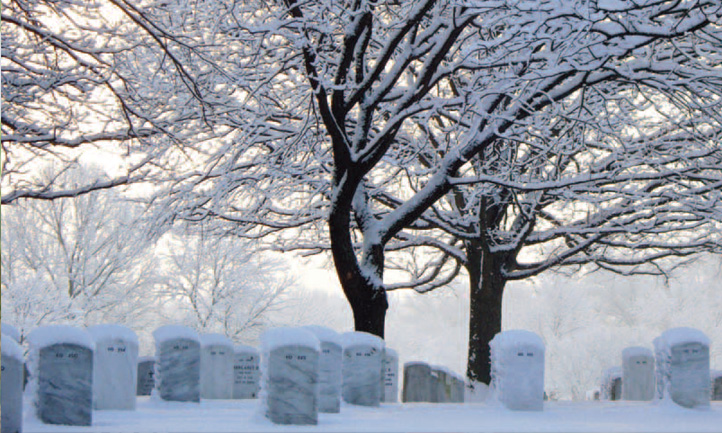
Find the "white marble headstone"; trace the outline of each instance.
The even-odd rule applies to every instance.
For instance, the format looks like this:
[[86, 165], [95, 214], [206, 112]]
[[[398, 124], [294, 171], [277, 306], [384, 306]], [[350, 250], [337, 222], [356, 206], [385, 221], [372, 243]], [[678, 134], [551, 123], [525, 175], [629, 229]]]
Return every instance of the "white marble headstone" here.
[[200, 402], [200, 367], [201, 361], [199, 336], [195, 331], [187, 327], [181, 326], [168, 325], [159, 328], [153, 333], [156, 344], [156, 364], [155, 383], [161, 399], [168, 401]]
[[29, 334], [28, 339], [30, 343], [29, 359], [30, 379], [28, 386], [38, 419], [47, 424], [58, 424], [76, 426], [90, 426], [92, 422], [92, 402], [93, 358], [94, 342], [91, 336], [85, 331], [74, 327], [57, 325], [37, 328]]
[[544, 384], [544, 362], [545, 348], [543, 342], [539, 336], [531, 332], [522, 330], [511, 330], [499, 333], [490, 341], [492, 387], [494, 394], [503, 405], [512, 410], [538, 411], [543, 410]]
[[97, 325], [87, 329], [95, 341], [93, 380], [93, 405], [95, 410], [135, 410], [136, 404], [138, 341], [136, 334], [128, 328], [120, 325]]
[[235, 355], [232, 342], [226, 337], [220, 334], [204, 334], [200, 336], [201, 346], [201, 398], [206, 399], [230, 399], [233, 397], [234, 373], [234, 359]]
[[399, 361], [397, 352], [390, 348], [386, 348], [384, 355], [383, 385], [382, 402], [389, 403], [394, 403], [398, 402], [398, 377]]
[[257, 349], [251, 346], [239, 345], [234, 347], [234, 378], [233, 399], [257, 399], [260, 388], [260, 355]]
[[427, 363], [421, 362], [407, 362], [404, 366], [404, 377], [402, 397], [402, 402], [431, 402], [434, 382], [431, 373], [431, 368]]
[[328, 328], [320, 326], [307, 326], [303, 328], [310, 331], [319, 339], [321, 348], [319, 366], [319, 412], [326, 413], [340, 413], [340, 408], [342, 381], [342, 347], [341, 336], [334, 331]]
[[137, 396], [149, 396], [155, 387], [155, 382], [154, 378], [155, 372], [155, 357], [142, 357], [138, 359]]
[[661, 336], [654, 340], [657, 364], [656, 365], [658, 398], [670, 398], [679, 405], [687, 408], [706, 407], [710, 406], [710, 389], [709, 340], [701, 331], [691, 328], [674, 328], [664, 332]]
[[628, 347], [623, 350], [622, 355], [622, 399], [636, 401], [651, 401], [654, 396], [655, 387], [654, 364], [654, 357], [651, 350], [643, 347]]
[[23, 351], [17, 342], [11, 337], [6, 334], [2, 334], [2, 349], [1, 364], [2, 370], [2, 385], [0, 386], [1, 396], [1, 420], [0, 424], [2, 433], [19, 433], [22, 431], [23, 405]]
[[347, 332], [342, 335], [343, 345], [343, 362], [342, 367], [343, 375], [342, 396], [344, 401], [351, 404], [376, 407], [380, 405], [382, 389], [382, 377], [384, 346], [384, 341], [377, 336], [363, 332]]
[[275, 424], [294, 425], [314, 425], [318, 423], [319, 356], [320, 342], [310, 331], [300, 328], [278, 328], [265, 331], [261, 338], [262, 357], [261, 370], [262, 383], [261, 404], [265, 411], [265, 416]]

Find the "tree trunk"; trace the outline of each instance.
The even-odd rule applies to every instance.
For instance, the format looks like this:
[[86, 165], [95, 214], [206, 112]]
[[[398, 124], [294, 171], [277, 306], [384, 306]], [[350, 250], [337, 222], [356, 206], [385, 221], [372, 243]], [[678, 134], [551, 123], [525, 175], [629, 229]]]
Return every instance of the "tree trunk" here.
[[488, 253], [484, 254], [478, 244], [474, 245], [470, 242], [466, 245], [468, 260], [466, 267], [470, 280], [470, 308], [468, 354], [467, 376], [470, 381], [489, 384], [491, 380], [490, 350], [489, 343], [497, 333], [501, 332], [502, 316], [502, 302], [503, 292], [506, 282], [501, 273], [501, 268], [505, 258]]

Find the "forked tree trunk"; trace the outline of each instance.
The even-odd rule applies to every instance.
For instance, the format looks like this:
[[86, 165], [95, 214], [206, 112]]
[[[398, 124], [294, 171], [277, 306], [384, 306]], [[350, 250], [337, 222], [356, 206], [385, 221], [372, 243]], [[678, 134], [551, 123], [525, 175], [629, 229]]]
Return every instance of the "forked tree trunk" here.
[[470, 308], [467, 377], [471, 382], [482, 382], [489, 385], [491, 378], [490, 348], [489, 343], [497, 333], [501, 332], [502, 316], [502, 304], [503, 292], [506, 282], [501, 273], [503, 258], [489, 254], [483, 254], [481, 248], [477, 245], [467, 245], [468, 263], [466, 267], [470, 280]]

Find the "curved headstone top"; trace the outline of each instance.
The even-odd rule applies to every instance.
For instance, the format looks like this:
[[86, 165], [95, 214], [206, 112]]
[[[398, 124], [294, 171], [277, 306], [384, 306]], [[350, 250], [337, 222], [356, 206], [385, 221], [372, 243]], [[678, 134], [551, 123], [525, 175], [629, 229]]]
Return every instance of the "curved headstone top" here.
[[158, 344], [170, 340], [178, 339], [182, 338], [200, 342], [198, 333], [191, 328], [179, 325], [166, 325], [158, 328], [153, 332], [154, 338]]
[[8, 335], [3, 333], [1, 337], [2, 339], [2, 356], [6, 356], [17, 360], [23, 363], [23, 351], [20, 345], [12, 337]]
[[138, 345], [138, 338], [135, 332], [126, 326], [114, 324], [100, 324], [87, 328], [88, 333], [89, 332], [96, 342], [103, 340], [113, 340], [118, 339]]
[[643, 356], [648, 357], [653, 357], [653, 353], [651, 349], [646, 348], [644, 347], [635, 346], [631, 347], [628, 347], [622, 350], [622, 357], [623, 361], [629, 359], [633, 357]]
[[420, 361], [409, 361], [405, 363], [404, 364], [404, 368], [420, 365], [425, 366], [431, 368], [431, 365], [426, 362]]
[[224, 335], [216, 333], [209, 334], [201, 334], [199, 337], [202, 348], [204, 346], [215, 346], [213, 345], [233, 347], [233, 343], [229, 338]]
[[15, 327], [11, 325], [2, 322], [1, 327], [1, 333], [5, 335], [6, 335], [14, 340], [19, 343], [20, 342], [21, 334], [19, 330]]
[[714, 379], [722, 377], [722, 370], [710, 370], [710, 376], [713, 380]]
[[306, 329], [313, 333], [321, 342], [329, 342], [337, 345], [342, 347], [342, 342], [341, 335], [335, 331], [329, 328], [317, 325], [303, 326], [303, 329]]
[[320, 341], [311, 331], [301, 328], [281, 327], [267, 330], [261, 335], [261, 347], [264, 352], [269, 352], [279, 347], [292, 346], [298, 346], [307, 347], [320, 352]]
[[139, 363], [151, 361], [156, 361], [156, 357], [154, 356], [141, 356], [143, 357], [138, 357], [138, 358], [137, 362]]
[[667, 330], [654, 340], [655, 348], [670, 347], [682, 344], [691, 343], [698, 343], [706, 346], [710, 346], [710, 340], [703, 332], [695, 328], [683, 327], [678, 327]]
[[611, 380], [615, 378], [621, 378], [623, 372], [622, 367], [618, 366], [614, 366], [609, 368], [605, 370], [604, 375], [605, 379], [607, 380]]
[[390, 356], [398, 358], [398, 354], [396, 350], [386, 347], [385, 348], [385, 352], [387, 356]]
[[361, 345], [365, 345], [373, 347], [379, 350], [384, 349], [385, 345], [385, 341], [381, 338], [375, 335], [365, 332], [355, 331], [353, 332], [347, 332], [341, 335], [343, 343], [344, 348]]
[[496, 334], [489, 344], [492, 349], [492, 353], [495, 347], [502, 350], [511, 349], [519, 346], [534, 347], [542, 351], [546, 350], [543, 340], [536, 334], [530, 331], [524, 330], [508, 330]]
[[258, 349], [256, 347], [248, 345], [242, 345], [238, 344], [240, 345], [234, 345], [233, 347], [234, 353], [258, 353]]
[[39, 349], [57, 344], [73, 344], [87, 348], [91, 350], [95, 350], [95, 342], [90, 333], [83, 329], [65, 325], [51, 325], [37, 328], [28, 334], [28, 340], [32, 348]]

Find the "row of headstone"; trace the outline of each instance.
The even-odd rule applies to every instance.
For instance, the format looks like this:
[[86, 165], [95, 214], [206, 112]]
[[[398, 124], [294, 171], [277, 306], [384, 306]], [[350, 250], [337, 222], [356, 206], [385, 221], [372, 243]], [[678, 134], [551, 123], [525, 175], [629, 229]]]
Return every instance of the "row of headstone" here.
[[464, 398], [465, 382], [460, 376], [443, 367], [437, 366], [432, 366], [426, 363], [416, 361], [414, 362], [407, 362], [404, 366], [404, 379], [402, 397], [403, 402], [459, 403], [464, 403]]

